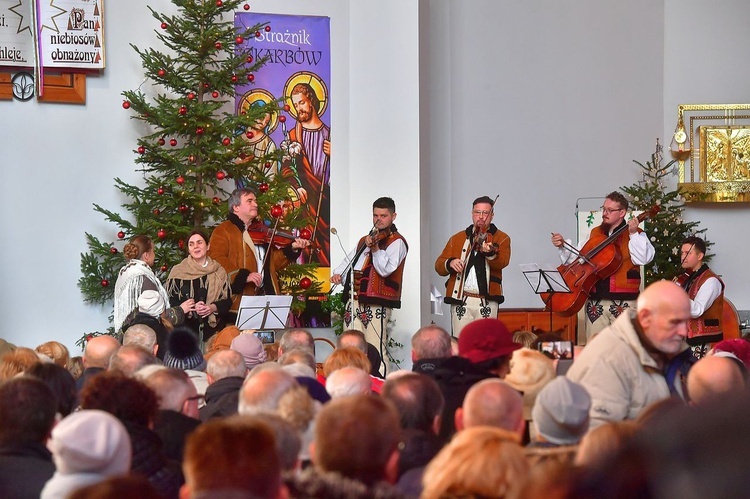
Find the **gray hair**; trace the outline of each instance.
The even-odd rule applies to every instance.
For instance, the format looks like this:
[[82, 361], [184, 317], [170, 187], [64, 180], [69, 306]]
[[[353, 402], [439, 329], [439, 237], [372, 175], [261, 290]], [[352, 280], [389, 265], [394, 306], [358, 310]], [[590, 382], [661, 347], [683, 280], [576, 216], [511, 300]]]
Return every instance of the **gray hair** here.
[[228, 200], [228, 205], [229, 213], [234, 213], [234, 208], [240, 205], [243, 195], [251, 194], [255, 194], [254, 190], [246, 187], [246, 188], [235, 189], [231, 194]]
[[212, 378], [214, 382], [229, 377], [246, 377], [247, 369], [243, 356], [239, 352], [232, 350], [222, 350], [213, 354], [207, 362], [206, 373]]
[[354, 367], [343, 367], [330, 374], [326, 381], [326, 390], [331, 397], [335, 399], [339, 397], [371, 393], [372, 381], [369, 374], [361, 369]]
[[281, 398], [286, 393], [299, 385], [292, 375], [284, 371], [280, 367], [273, 369], [264, 369], [247, 377], [240, 391], [238, 409], [239, 414], [246, 415], [252, 415], [267, 412], [276, 412]]
[[451, 356], [451, 338], [447, 331], [439, 326], [432, 324], [427, 326], [424, 326], [417, 331], [412, 338], [412, 346], [416, 359], [446, 358]]
[[157, 340], [155, 332], [152, 328], [144, 324], [134, 324], [125, 331], [123, 337], [123, 346], [134, 345], [140, 346], [151, 352], [156, 344]]
[[315, 352], [314, 339], [309, 331], [302, 329], [292, 329], [285, 332], [279, 341], [279, 348], [282, 354], [295, 349], [303, 349], [311, 351], [314, 356]]

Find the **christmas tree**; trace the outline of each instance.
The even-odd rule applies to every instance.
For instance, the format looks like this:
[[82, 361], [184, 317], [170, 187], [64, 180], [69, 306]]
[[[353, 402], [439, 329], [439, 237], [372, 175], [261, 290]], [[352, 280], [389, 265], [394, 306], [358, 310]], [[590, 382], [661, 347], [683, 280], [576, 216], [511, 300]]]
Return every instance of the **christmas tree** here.
[[[133, 48], [141, 58], [146, 80], [138, 89], [124, 91], [123, 107], [149, 131], [134, 146], [135, 161], [143, 175], [142, 185], [132, 185], [115, 177], [115, 187], [130, 200], [121, 206], [129, 213], [124, 215], [95, 204], [95, 209], [116, 226], [112, 233], [117, 238], [103, 241], [91, 234], [86, 234], [89, 251], [81, 255], [81, 277], [78, 283], [86, 302], [105, 305], [112, 303], [114, 284], [119, 270], [125, 262], [120, 249], [131, 236], [146, 234], [155, 242], [155, 271], [164, 279], [171, 267], [185, 257], [185, 239], [192, 230], [201, 229], [208, 232], [227, 215], [226, 199], [235, 186], [254, 188], [258, 195], [259, 215], [265, 224], [298, 237], [309, 237], [309, 222], [298, 208], [288, 179], [277, 171], [283, 151], [257, 152], [253, 141], [271, 117], [284, 122], [283, 110], [273, 98], [263, 105], [241, 106], [238, 113], [234, 113], [235, 85], [254, 81], [254, 75], [267, 61], [252, 59], [248, 42], [273, 28], [266, 23], [241, 30], [235, 28], [231, 15], [240, 8], [248, 10], [250, 6], [239, 0], [172, 0], [178, 14], [166, 15], [148, 7], [155, 22], [155, 31], [165, 50]], [[306, 295], [320, 292], [320, 284], [313, 279], [315, 265], [292, 265], [286, 268], [281, 276], [285, 294]], [[304, 299], [293, 300], [293, 312], [305, 307]]]
[[[643, 180], [621, 189], [629, 195], [631, 202], [631, 209], [638, 211], [648, 211], [655, 205], [659, 207], [658, 213], [646, 222], [646, 231], [656, 251], [653, 261], [644, 267], [646, 285], [662, 279], [670, 280], [682, 273], [680, 252], [682, 241], [689, 236], [702, 234], [707, 229], [698, 229], [699, 222], [688, 222], [683, 219], [684, 199], [679, 188], [669, 190], [667, 176], [677, 174], [677, 167], [674, 160], [662, 166], [662, 147], [657, 140], [656, 150], [647, 164], [633, 161], [641, 167]], [[708, 261], [711, 255], [707, 254], [703, 261]], [[707, 248], [713, 243], [706, 241]]]

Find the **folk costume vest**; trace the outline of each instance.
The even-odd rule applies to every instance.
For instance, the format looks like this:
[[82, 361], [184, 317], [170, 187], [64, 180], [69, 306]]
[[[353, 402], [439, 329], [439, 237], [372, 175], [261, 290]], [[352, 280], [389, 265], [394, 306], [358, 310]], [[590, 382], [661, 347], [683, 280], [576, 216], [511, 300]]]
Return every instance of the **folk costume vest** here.
[[[373, 267], [370, 252], [365, 255], [366, 260], [361, 271], [355, 271], [354, 282], [355, 297], [359, 303], [377, 305], [398, 309], [401, 305], [401, 297], [403, 273], [406, 257], [400, 264], [393, 273], [386, 277], [380, 276]], [[384, 250], [391, 244], [400, 239], [408, 249], [408, 245], [405, 239], [398, 233], [396, 228], [392, 225], [388, 236], [378, 242], [379, 249]], [[357, 248], [365, 244], [365, 236], [358, 241]], [[345, 297], [348, 293], [349, 281], [343, 292]]]
[[721, 293], [706, 311], [699, 318], [690, 318], [688, 337], [690, 339], [702, 339], [706, 338], [708, 342], [718, 341], [722, 338], [708, 338], [709, 336], [722, 335], [722, 315], [724, 303], [724, 292], [725, 286], [722, 280], [705, 264], [689, 277], [684, 286], [691, 300], [694, 300], [700, 288], [706, 280], [712, 277], [716, 278], [721, 284]]
[[[599, 281], [591, 291], [590, 299], [628, 300], [635, 300], [638, 296], [640, 290], [641, 280], [640, 266], [633, 264], [631, 260], [628, 246], [629, 242], [629, 236], [627, 231], [623, 231], [612, 244], [618, 245], [622, 258], [622, 263], [615, 273], [608, 277]], [[609, 235], [599, 226], [591, 230], [590, 238], [598, 238], [605, 239]], [[624, 220], [621, 226], [625, 224]], [[619, 227], [612, 231], [619, 229]]]

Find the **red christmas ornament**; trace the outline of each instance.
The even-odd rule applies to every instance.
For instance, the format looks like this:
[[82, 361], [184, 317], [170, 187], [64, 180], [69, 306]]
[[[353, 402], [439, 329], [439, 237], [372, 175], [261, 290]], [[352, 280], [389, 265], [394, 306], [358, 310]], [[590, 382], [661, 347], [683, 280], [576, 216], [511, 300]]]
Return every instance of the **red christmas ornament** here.
[[153, 210], [153, 214], [156, 216], [160, 215], [160, 209], [156, 208], [154, 209]]
[[218, 98], [219, 96], [219, 92], [217, 91], [213, 91], [212, 93], [212, 97], [214, 98]]
[[261, 32], [260, 31], [256, 31], [255, 33], [255, 37], [257, 38], [261, 36]]
[[166, 264], [161, 266], [161, 270], [162, 272], [166, 272], [168, 270], [168, 266]]
[[222, 140], [222, 144], [225, 146], [229, 146], [231, 143], [231, 139], [230, 139], [227, 137], [226, 137]]
[[180, 115], [183, 115], [187, 114], [187, 110], [186, 106], [181, 106], [178, 111]]
[[271, 29], [270, 25], [267, 25], [267, 27], [266, 25], [264, 29], [266, 32], [270, 32], [271, 30]]
[[283, 211], [282, 207], [278, 205], [275, 205], [271, 208], [270, 213], [274, 218], [278, 218], [282, 216], [283, 212]]
[[249, 4], [244, 4], [243, 9], [247, 11], [251, 8], [250, 7]]
[[101, 282], [101, 286], [103, 287], [107, 287], [109, 285], [109, 281], [106, 279], [102, 279]]
[[203, 83], [203, 85], [204, 89], [208, 89], [210, 87], [209, 83], [205, 82], [207, 83]]
[[170, 145], [173, 146], [173, 147], [177, 145], [178, 141], [174, 138], [173, 137], [170, 141]]
[[215, 43], [215, 47], [217, 50], [221, 50], [222, 48], [222, 44], [221, 42], [217, 42]]
[[185, 241], [183, 239], [179, 239], [181, 240], [178, 240], [178, 246], [180, 249], [184, 249], [185, 245]]
[[246, 136], [248, 139], [252, 139], [254, 137], [254, 133], [252, 131], [248, 131], [246, 132]]
[[162, 137], [163, 138], [159, 138], [157, 142], [158, 142], [158, 145], [162, 146], [166, 143], [164, 138]]
[[187, 97], [189, 100], [193, 100], [196, 96], [196, 94], [192, 92], [190, 92], [187, 96]]
[[247, 75], [247, 79], [249, 82], [253, 82], [255, 77], [254, 76], [252, 73]]
[[236, 83], [238, 79], [236, 75], [232, 75], [231, 77], [231, 81], [234, 83]]
[[163, 187], [159, 187], [157, 190], [157, 194], [159, 195], [163, 195], [165, 191], [165, 190]]
[[218, 204], [220, 203], [220, 199], [218, 197], [214, 197], [213, 196], [212, 201], [214, 204]]
[[166, 232], [164, 229], [160, 229], [157, 233], [157, 237], [160, 239], [162, 239], [166, 238], [167, 233]]
[[266, 193], [269, 189], [270, 188], [269, 184], [264, 182], [258, 185], [258, 190], [262, 193]]
[[117, 248], [113, 247], [110, 248], [110, 253], [113, 254], [113, 255], [118, 253], [118, 252]]
[[198, 127], [196, 130], [196, 134], [200, 135], [204, 134], [205, 131], [203, 127]]
[[119, 231], [117, 234], [118, 239], [124, 239], [125, 237], [125, 233], [123, 231]]
[[283, 116], [279, 116], [279, 121], [283, 123], [286, 121], [286, 117], [282, 115]]
[[183, 185], [185, 181], [185, 178], [182, 176], [178, 176], [176, 179], [176, 183], [180, 185]]
[[266, 169], [270, 169], [272, 165], [271, 162], [266, 162], [264, 166], [265, 166]]
[[283, 111], [289, 112], [290, 110], [290, 106], [288, 105], [284, 105], [283, 109], [285, 110]]
[[241, 44], [244, 42], [244, 38], [241, 36], [237, 36], [235, 40], [236, 44], [240, 45]]
[[166, 71], [162, 69], [159, 69], [157, 73], [159, 77], [164, 77], [166, 73]]
[[247, 155], [244, 153], [240, 153], [239, 157], [243, 160], [247, 158]]
[[162, 22], [161, 24], [161, 28], [163, 29], [167, 29], [168, 25], [166, 22]]
[[299, 237], [306, 240], [310, 240], [312, 237], [312, 233], [309, 229], [305, 228], [302, 228], [299, 233]]
[[127, 101], [123, 101], [122, 106], [123, 108], [127, 110], [128, 109], [131, 107], [131, 103], [130, 102], [126, 100]]
[[303, 289], [308, 289], [312, 284], [312, 283], [311, 279], [307, 277], [303, 277], [299, 282], [299, 286]]
[[218, 7], [222, 7], [223, 5], [223, 1], [221, 0], [217, 0], [216, 2], [216, 6]]
[[145, 147], [143, 146], [139, 146], [137, 149], [138, 153], [140, 154], [144, 154], [145, 152]]
[[178, 209], [182, 213], [186, 213], [188, 210], [189, 209], [187, 205], [183, 204], [181, 204]]
[[226, 175], [226, 173], [222, 171], [218, 171], [216, 174], [216, 178], [219, 180], [221, 180], [225, 179]]
[[251, 63], [253, 62], [253, 58], [252, 56], [248, 56], [246, 59], [247, 63]]
[[190, 163], [194, 163], [196, 159], [194, 155], [190, 155], [188, 156], [188, 160]]

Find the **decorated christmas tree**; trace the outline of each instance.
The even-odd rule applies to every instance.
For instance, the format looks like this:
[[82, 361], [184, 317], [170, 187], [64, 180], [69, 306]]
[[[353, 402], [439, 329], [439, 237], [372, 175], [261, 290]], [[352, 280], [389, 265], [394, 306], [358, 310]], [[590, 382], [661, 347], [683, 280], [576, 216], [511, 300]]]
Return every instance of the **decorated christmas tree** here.
[[[167, 15], [150, 8], [157, 36], [164, 49], [132, 47], [142, 59], [145, 81], [138, 89], [125, 91], [122, 107], [148, 131], [134, 145], [135, 164], [144, 177], [138, 185], [132, 185], [118, 178], [114, 178], [115, 186], [129, 201], [121, 206], [128, 213], [122, 214], [94, 204], [95, 209], [115, 225], [109, 238], [102, 240], [91, 234], [86, 234], [89, 251], [81, 255], [81, 277], [78, 283], [87, 303], [111, 305], [117, 273], [124, 263], [121, 248], [133, 235], [146, 234], [155, 242], [155, 270], [163, 280], [171, 267], [185, 257], [185, 239], [192, 230], [201, 229], [208, 232], [227, 215], [226, 199], [235, 186], [248, 186], [256, 190], [260, 217], [265, 224], [298, 237], [309, 237], [309, 222], [296, 204], [288, 178], [278, 172], [282, 151], [258, 153], [253, 140], [271, 118], [283, 122], [285, 118], [277, 101], [271, 99], [263, 105], [240, 106], [239, 112], [234, 113], [235, 85], [252, 81], [265, 60], [254, 60], [250, 54], [253, 39], [273, 28], [266, 23], [237, 31], [231, 15], [238, 9], [248, 10], [250, 6], [239, 0], [173, 0], [177, 15]], [[320, 292], [320, 284], [313, 279], [315, 265], [292, 265], [286, 268], [281, 276], [285, 294], [303, 295]], [[305, 300], [293, 300], [293, 312], [305, 307]]]
[[[662, 166], [662, 147], [657, 140], [656, 150], [647, 164], [633, 161], [641, 167], [643, 179], [631, 186], [622, 188], [630, 197], [632, 210], [647, 211], [655, 205], [659, 207], [658, 213], [646, 222], [646, 231], [656, 251], [653, 261], [644, 267], [646, 285], [661, 279], [672, 279], [683, 272], [681, 268], [681, 243], [687, 237], [704, 233], [706, 229], [698, 229], [699, 223], [694, 221], [688, 222], [683, 219], [684, 201], [679, 187], [674, 189], [667, 186], [671, 183], [667, 177], [677, 175], [677, 166], [673, 160]], [[707, 254], [703, 261], [708, 261], [711, 256]], [[706, 241], [707, 248], [713, 243]]]

